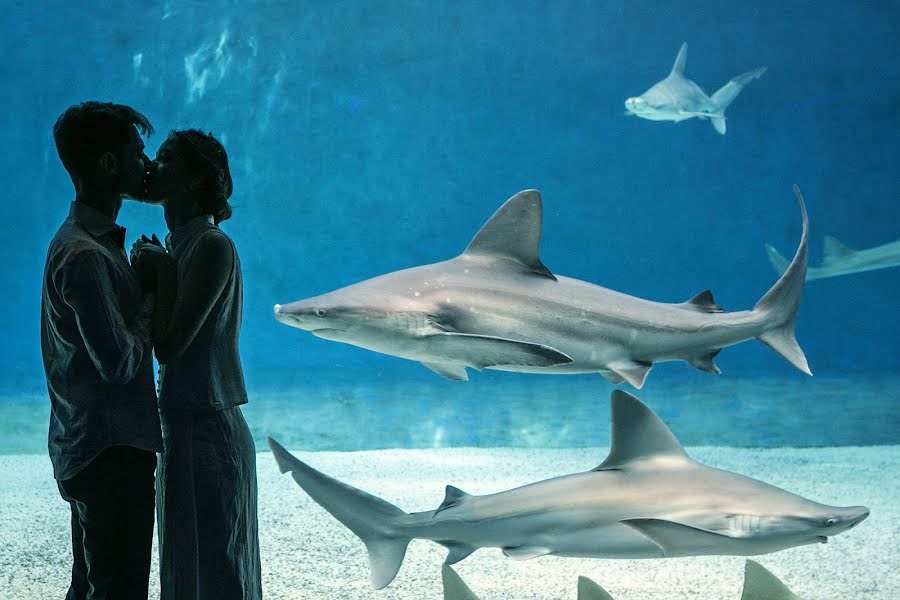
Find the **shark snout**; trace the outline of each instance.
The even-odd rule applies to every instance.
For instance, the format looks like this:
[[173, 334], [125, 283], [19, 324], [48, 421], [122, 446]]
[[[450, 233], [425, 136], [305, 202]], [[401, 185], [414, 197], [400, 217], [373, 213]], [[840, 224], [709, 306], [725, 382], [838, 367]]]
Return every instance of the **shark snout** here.
[[297, 315], [293, 313], [284, 306], [280, 304], [275, 304], [273, 310], [274, 317], [278, 321], [293, 327], [300, 327], [301, 320]]
[[851, 528], [863, 521], [869, 516], [870, 510], [864, 506], [857, 506], [847, 509], [847, 529]]
[[639, 97], [632, 97], [625, 100], [625, 106], [627, 111], [631, 113], [637, 113], [645, 105], [645, 101]]

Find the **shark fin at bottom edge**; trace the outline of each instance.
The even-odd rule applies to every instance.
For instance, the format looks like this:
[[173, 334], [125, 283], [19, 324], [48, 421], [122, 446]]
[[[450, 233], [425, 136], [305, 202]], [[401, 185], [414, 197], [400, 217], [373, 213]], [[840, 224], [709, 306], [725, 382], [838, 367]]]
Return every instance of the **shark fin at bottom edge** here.
[[578, 581], [577, 596], [577, 600], [613, 600], [612, 596], [604, 589], [592, 580], [583, 576], [579, 576]]
[[478, 596], [469, 588], [458, 574], [450, 567], [445, 565], [442, 568], [443, 600], [479, 600]]
[[618, 521], [629, 527], [651, 540], [662, 550], [664, 557], [672, 557], [717, 554], [739, 554], [744, 540], [708, 530], [661, 519], [645, 519], [637, 518]]
[[793, 593], [781, 580], [757, 562], [748, 559], [745, 564], [744, 585], [741, 600], [802, 600], [802, 598]]

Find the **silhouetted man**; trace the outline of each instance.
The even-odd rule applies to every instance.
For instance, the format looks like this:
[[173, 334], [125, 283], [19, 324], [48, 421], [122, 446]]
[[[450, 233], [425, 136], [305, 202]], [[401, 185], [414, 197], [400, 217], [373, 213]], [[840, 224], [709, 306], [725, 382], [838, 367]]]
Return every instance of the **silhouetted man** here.
[[151, 303], [124, 252], [125, 229], [115, 223], [124, 197], [138, 199], [144, 195], [146, 173], [150, 165], [139, 133], [148, 134], [153, 130], [146, 117], [129, 107], [110, 103], [87, 102], [69, 108], [57, 119], [53, 132], [58, 154], [76, 189], [69, 213], [49, 246], [43, 281], [41, 325], [42, 354], [51, 404], [49, 451], [60, 493], [71, 505], [73, 568], [67, 600], [147, 598], [154, 517], [154, 474], [157, 451], [161, 451], [161, 434], [154, 386], [150, 334]]

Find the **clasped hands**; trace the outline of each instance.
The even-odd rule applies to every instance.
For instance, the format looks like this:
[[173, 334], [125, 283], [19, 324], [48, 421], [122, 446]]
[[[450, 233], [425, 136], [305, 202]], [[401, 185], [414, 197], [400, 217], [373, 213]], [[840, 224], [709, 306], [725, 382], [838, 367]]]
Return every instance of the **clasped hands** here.
[[158, 273], [166, 269], [174, 269], [174, 260], [154, 233], [150, 239], [145, 234], [132, 245], [130, 253], [130, 262], [145, 293], [155, 291]]

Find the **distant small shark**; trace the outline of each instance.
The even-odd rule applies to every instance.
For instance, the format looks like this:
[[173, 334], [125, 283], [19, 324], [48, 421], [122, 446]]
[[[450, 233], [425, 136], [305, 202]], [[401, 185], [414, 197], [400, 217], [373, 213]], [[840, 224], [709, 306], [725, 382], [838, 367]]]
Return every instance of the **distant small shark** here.
[[[900, 266], [900, 240], [871, 248], [860, 250], [851, 249], [835, 238], [830, 236], [824, 236], [824, 254], [821, 266], [809, 268], [806, 277], [807, 281]], [[765, 244], [769, 259], [774, 268], [781, 274], [785, 271], [789, 263], [772, 245]]]
[[445, 499], [436, 510], [408, 514], [388, 502], [321, 473], [295, 457], [270, 437], [268, 441], [281, 473], [289, 472], [310, 497], [363, 540], [368, 550], [372, 585], [377, 590], [389, 585], [398, 572], [411, 539], [430, 539], [449, 548], [445, 564], [456, 564], [480, 548], [499, 547], [512, 559], [528, 559], [545, 555], [597, 558], [661, 558], [706, 555], [758, 555], [807, 544], [820, 543], [861, 523], [870, 513], [863, 505], [845, 508], [823, 505], [745, 476], [701, 465], [690, 458], [669, 429], [647, 405], [621, 390], [614, 390], [611, 401], [611, 451], [605, 461], [591, 471], [554, 478], [499, 493], [475, 496], [447, 485]]
[[[745, 562], [745, 570], [743, 590], [740, 600], [803, 600], [784, 585], [783, 582], [757, 562], [749, 559]], [[444, 600], [480, 600], [451, 567], [444, 565], [442, 569]], [[577, 600], [613, 600], [612, 596], [599, 585], [589, 578], [582, 576], [578, 578]]]
[[698, 369], [716, 374], [721, 373], [713, 360], [722, 348], [755, 338], [765, 343], [801, 371], [811, 375], [808, 363], [794, 336], [794, 321], [800, 302], [806, 270], [808, 221], [802, 198], [795, 187], [804, 226], [798, 250], [786, 272], [750, 311], [726, 312], [716, 304], [708, 290], [683, 303], [660, 303], [638, 298], [575, 279], [555, 275], [540, 261], [539, 248], [542, 231], [542, 201], [536, 189], [515, 194], [493, 214], [461, 255], [448, 261], [392, 272], [321, 295], [273, 308], [277, 320], [325, 339], [351, 344], [373, 351], [417, 361], [438, 374], [454, 380], [467, 380], [467, 368], [550, 374], [599, 373], [615, 385], [624, 381], [640, 389], [655, 362], [685, 360]]
[[679, 122], [691, 118], [709, 119], [717, 132], [721, 134], [726, 134], [725, 110], [749, 82], [762, 76], [767, 68], [761, 67], [737, 76], [724, 85], [710, 97], [694, 82], [684, 76], [685, 65], [687, 57], [687, 43], [683, 43], [679, 51], [670, 74], [638, 97], [632, 97], [625, 100], [626, 113], [650, 120]]

